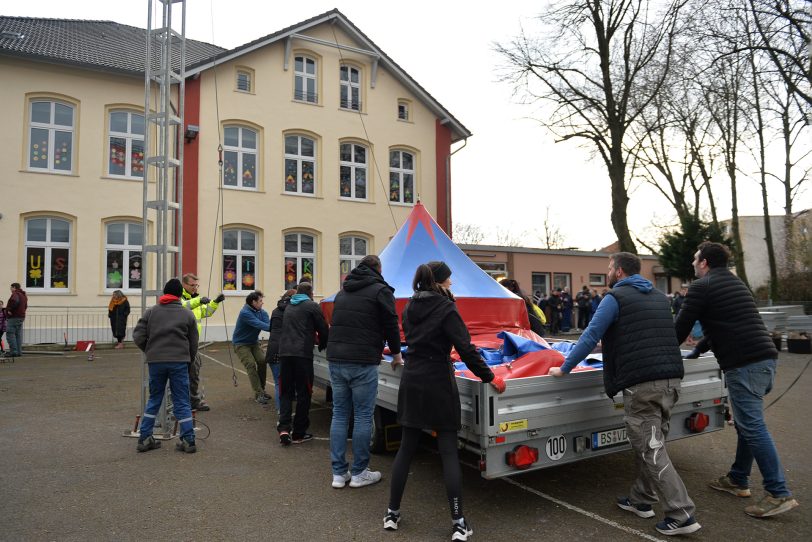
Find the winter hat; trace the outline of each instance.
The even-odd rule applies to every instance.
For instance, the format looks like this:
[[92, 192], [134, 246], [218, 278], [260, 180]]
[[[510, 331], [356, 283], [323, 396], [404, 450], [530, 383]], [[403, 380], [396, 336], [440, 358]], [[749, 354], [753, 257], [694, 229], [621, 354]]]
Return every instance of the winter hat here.
[[436, 283], [441, 283], [450, 277], [452, 273], [449, 267], [444, 262], [440, 261], [432, 261], [427, 264], [431, 270], [433, 276]]
[[163, 289], [164, 294], [172, 295], [176, 297], [180, 298], [183, 292], [183, 288], [182, 284], [180, 280], [176, 278], [171, 278], [165, 285]]

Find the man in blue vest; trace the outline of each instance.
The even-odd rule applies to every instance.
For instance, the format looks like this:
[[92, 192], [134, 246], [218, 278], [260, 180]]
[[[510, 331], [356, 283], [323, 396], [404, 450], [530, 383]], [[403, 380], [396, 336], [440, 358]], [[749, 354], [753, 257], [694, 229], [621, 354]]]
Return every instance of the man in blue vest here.
[[659, 501], [666, 517], [654, 527], [664, 535], [689, 534], [702, 528], [694, 517], [695, 506], [666, 451], [665, 442], [670, 426], [670, 414], [679, 397], [684, 368], [668, 299], [640, 274], [641, 263], [639, 257], [630, 253], [620, 252], [610, 256], [608, 270], [609, 291], [602, 301], [587, 328], [560, 368], [551, 368], [549, 374], [558, 377], [566, 375], [589, 354], [602, 337], [603, 376], [606, 393], [610, 398], [622, 391], [625, 415], [624, 419], [628, 439], [635, 452], [638, 473], [628, 496], [616, 500], [619, 507], [640, 517], [649, 518], [655, 515], [652, 505]]

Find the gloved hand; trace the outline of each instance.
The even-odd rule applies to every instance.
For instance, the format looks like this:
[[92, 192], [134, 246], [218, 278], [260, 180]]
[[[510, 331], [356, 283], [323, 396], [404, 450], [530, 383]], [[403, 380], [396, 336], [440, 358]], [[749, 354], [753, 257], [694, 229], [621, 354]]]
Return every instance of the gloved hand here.
[[489, 384], [500, 394], [504, 392], [506, 388], [506, 384], [503, 378], [497, 375], [495, 375], [493, 379]]
[[694, 348], [691, 352], [684, 356], [684, 359], [697, 359], [700, 355], [700, 351], [696, 348]]
[[203, 305], [207, 305], [210, 301], [211, 300], [207, 297], [204, 296], [200, 298], [200, 304]]
[[225, 295], [222, 293], [216, 297], [214, 301], [219, 304], [220, 303], [222, 303], [225, 299]]

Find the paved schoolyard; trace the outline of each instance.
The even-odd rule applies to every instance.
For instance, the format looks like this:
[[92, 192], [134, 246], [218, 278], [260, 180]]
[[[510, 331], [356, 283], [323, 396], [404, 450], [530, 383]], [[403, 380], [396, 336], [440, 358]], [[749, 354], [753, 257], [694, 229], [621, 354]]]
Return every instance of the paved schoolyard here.
[[[173, 441], [150, 453], [136, 454], [136, 441], [121, 435], [133, 425], [140, 403], [140, 356], [130, 344], [124, 351], [100, 350], [92, 363], [82, 354], [70, 352], [60, 356], [26, 355], [14, 364], [0, 364], [0, 540], [229, 540], [448, 541], [450, 530], [439, 459], [432, 450], [430, 438], [414, 462], [403, 505], [401, 529], [393, 534], [381, 530], [393, 455], [373, 456], [373, 467], [384, 471], [384, 482], [367, 488], [332, 490], [328, 445], [330, 411], [321, 389], [316, 392], [311, 428], [318, 440], [284, 449], [278, 445], [274, 432], [275, 410], [252, 403], [247, 377], [238, 372], [238, 387], [233, 387], [227, 347], [215, 344], [207, 349], [203, 373], [212, 410], [199, 416], [212, 431], [194, 455], [176, 453]], [[502, 480], [486, 481], [471, 467], [464, 466], [464, 507], [474, 529], [474, 541], [548, 540], [659, 540], [666, 538], [653, 530], [654, 520], [644, 520], [616, 508], [613, 497], [624, 494], [632, 477], [633, 461], [629, 451]], [[812, 533], [812, 436], [809, 419], [812, 408], [812, 368], [768, 413], [768, 421], [800, 508], [776, 518], [756, 521], [741, 512], [748, 501], [710, 490], [705, 482], [725, 471], [735, 452], [735, 433], [733, 429], [671, 443], [668, 450], [697, 505], [702, 530], [688, 538], [694, 540], [779, 540], [783, 542], [809, 540]], [[778, 380], [769, 400], [776, 398], [798, 375], [811, 357], [782, 353]], [[754, 496], [761, 496], [760, 479], [756, 473]], [[476, 457], [463, 454], [463, 463], [474, 464]]]

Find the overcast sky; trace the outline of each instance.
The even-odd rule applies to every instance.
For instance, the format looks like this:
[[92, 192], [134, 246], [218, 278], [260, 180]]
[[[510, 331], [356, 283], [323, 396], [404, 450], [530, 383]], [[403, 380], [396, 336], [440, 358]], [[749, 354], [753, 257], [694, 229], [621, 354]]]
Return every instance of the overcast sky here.
[[[532, 26], [532, 18], [541, 11], [544, 1], [515, 0], [483, 4], [462, 0], [414, 0], [399, 5], [378, 0], [283, 2], [272, 0], [187, 0], [187, 37], [232, 48], [336, 7], [450, 111], [474, 134], [463, 148], [452, 157], [453, 221], [479, 225], [493, 242], [496, 229], [510, 230], [516, 235], [528, 231], [524, 238], [526, 246], [542, 246], [533, 231], [542, 231], [546, 210], [549, 205], [551, 222], [561, 229], [566, 245], [592, 251], [615, 241], [610, 219], [610, 189], [605, 168], [591, 152], [572, 143], [555, 143], [551, 134], [531, 118], [536, 108], [520, 105], [507, 84], [498, 82], [496, 70], [501, 60], [493, 51], [493, 42], [504, 42], [519, 33], [521, 25]], [[107, 20], [146, 28], [147, 1], [84, 0], [77, 2], [38, 0], [31, 2], [6, 2], [0, 10], [1, 15]], [[673, 214], [667, 201], [648, 186], [634, 186], [629, 207], [629, 225], [635, 235], [650, 240], [658, 235], [652, 224], [670, 223]], [[740, 184], [739, 215], [761, 215], [760, 191], [755, 181], [743, 180]], [[771, 214], [783, 214], [783, 197], [780, 184], [773, 182], [769, 190]], [[716, 189], [720, 218], [730, 218], [729, 192], [721, 183]], [[794, 206], [797, 211], [812, 206], [812, 191], [807, 190]]]

